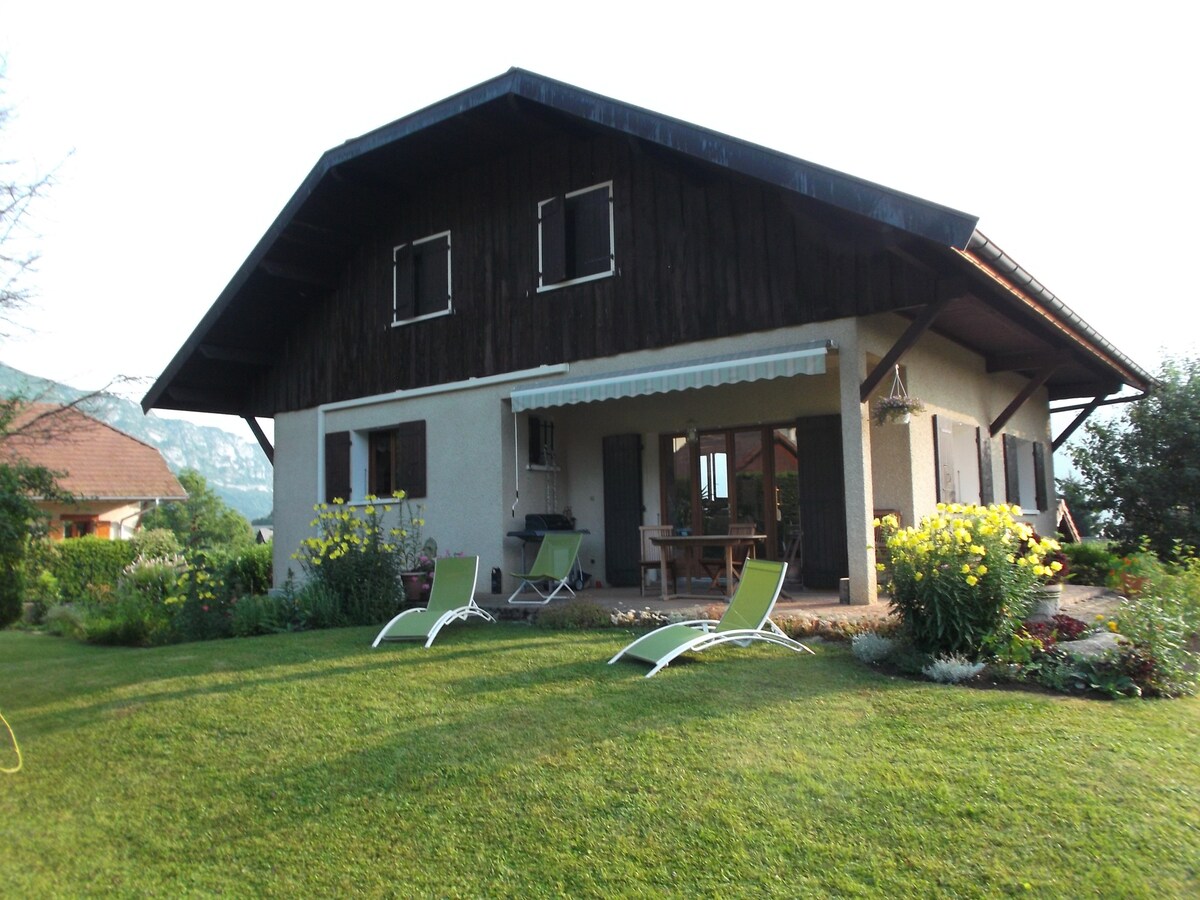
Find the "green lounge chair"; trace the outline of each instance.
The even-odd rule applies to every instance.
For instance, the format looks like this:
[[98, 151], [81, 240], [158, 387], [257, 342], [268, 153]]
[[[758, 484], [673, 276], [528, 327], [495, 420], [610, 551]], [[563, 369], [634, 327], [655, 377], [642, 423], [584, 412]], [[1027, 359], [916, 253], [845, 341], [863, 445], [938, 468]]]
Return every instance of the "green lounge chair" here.
[[[526, 573], [512, 573], [512, 577], [521, 579], [521, 583], [509, 598], [508, 603], [515, 605], [545, 605], [564, 589], [573, 597], [575, 593], [568, 583], [574, 567], [582, 540], [582, 534], [577, 532], [546, 532], [530, 571]], [[539, 599], [517, 599], [527, 588], [531, 588]], [[541, 586], [545, 584], [545, 593]]]
[[682, 653], [703, 650], [731, 642], [746, 647], [751, 640], [762, 640], [783, 646], [798, 652], [814, 652], [802, 644], [786, 636], [769, 618], [781, 590], [787, 563], [748, 559], [744, 565], [738, 587], [723, 617], [719, 620], [697, 620], [663, 626], [635, 640], [609, 660], [609, 665], [626, 655], [654, 665], [646, 677], [651, 677]]
[[477, 606], [473, 597], [479, 562], [479, 557], [446, 557], [435, 560], [433, 583], [427, 607], [405, 610], [388, 622], [371, 645], [376, 648], [383, 640], [425, 640], [425, 648], [430, 646], [443, 626], [451, 622], [465, 620], [471, 616], [478, 616], [488, 621], [496, 621], [491, 614]]

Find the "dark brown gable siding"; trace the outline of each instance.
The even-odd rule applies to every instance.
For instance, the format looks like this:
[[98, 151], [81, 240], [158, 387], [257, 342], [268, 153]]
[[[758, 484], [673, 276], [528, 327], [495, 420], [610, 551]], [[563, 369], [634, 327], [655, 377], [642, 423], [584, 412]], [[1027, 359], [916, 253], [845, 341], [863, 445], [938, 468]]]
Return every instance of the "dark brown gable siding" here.
[[[331, 295], [279, 326], [287, 335], [275, 367], [256, 387], [256, 406], [283, 411], [328, 402], [562, 362], [891, 309], [923, 302], [935, 294], [934, 276], [887, 251], [888, 235], [879, 227], [865, 227], [814, 202], [714, 170], [677, 166], [661, 149], [649, 153], [633, 140], [570, 134], [492, 159], [410, 192], [384, 197], [385, 222], [359, 247]], [[537, 202], [607, 180], [613, 180], [617, 273], [610, 277], [538, 293]], [[453, 315], [392, 328], [392, 247], [443, 230], [451, 231]]]

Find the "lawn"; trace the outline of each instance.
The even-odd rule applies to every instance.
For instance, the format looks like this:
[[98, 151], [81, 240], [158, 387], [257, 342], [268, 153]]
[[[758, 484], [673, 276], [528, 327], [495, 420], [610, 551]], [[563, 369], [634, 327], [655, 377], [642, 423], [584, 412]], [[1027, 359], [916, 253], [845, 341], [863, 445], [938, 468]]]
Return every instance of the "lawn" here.
[[[1200, 895], [1200, 700], [1107, 702], [1011, 691], [953, 688], [884, 677], [859, 667], [844, 645], [816, 645], [816, 658], [765, 646], [716, 650], [645, 680], [642, 665], [604, 663], [629, 637], [619, 631], [551, 632], [516, 624], [452, 626], [429, 651], [412, 644], [369, 649], [374, 630], [356, 628], [135, 650], [95, 647], [29, 633], [0, 632], [0, 708], [17, 733], [25, 759], [21, 773], [0, 777], [0, 883], [6, 896], [157, 895], [637, 896], [644, 895], [1171, 897]], [[12, 750], [0, 744], [0, 766], [14, 765]]]

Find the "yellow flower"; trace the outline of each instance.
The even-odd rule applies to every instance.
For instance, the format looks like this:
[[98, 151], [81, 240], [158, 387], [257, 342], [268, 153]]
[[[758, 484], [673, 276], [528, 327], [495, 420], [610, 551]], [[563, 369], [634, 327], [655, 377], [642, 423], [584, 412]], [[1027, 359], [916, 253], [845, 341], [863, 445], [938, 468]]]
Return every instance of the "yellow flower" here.
[[914, 580], [918, 581], [922, 580], [924, 576], [922, 572], [919, 571], [914, 574]]
[[988, 570], [987, 565], [979, 565], [976, 570], [977, 574], [981, 576], [987, 574]]
[[1118, 628], [1118, 622], [1110, 620], [1107, 624], [1107, 627], [1110, 632], [1117, 632]]
[[978, 583], [978, 578], [974, 575], [968, 575], [965, 580], [968, 585], [973, 586]]
[[971, 568], [969, 564], [964, 563], [960, 570], [962, 574], [968, 574], [971, 572]]

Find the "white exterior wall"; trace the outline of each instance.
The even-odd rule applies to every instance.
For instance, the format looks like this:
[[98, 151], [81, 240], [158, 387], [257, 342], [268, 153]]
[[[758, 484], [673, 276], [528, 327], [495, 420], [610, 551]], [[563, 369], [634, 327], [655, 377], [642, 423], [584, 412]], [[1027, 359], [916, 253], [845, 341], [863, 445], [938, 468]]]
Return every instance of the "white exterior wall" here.
[[[982, 358], [936, 335], [927, 334], [903, 358], [908, 392], [926, 402], [926, 411], [907, 425], [874, 426], [870, 421], [870, 405], [858, 403], [858, 387], [868, 371], [902, 334], [907, 322], [891, 314], [862, 320], [848, 319], [575, 363], [542, 373], [525, 373], [456, 386], [280, 415], [275, 419], [276, 582], [282, 583], [289, 567], [301, 574], [291, 555], [308, 534], [323, 475], [323, 436], [326, 432], [365, 430], [425, 419], [428, 496], [423, 500], [426, 536], [436, 538], [440, 551], [480, 555], [480, 592], [488, 592], [491, 567], [501, 567], [506, 592], [514, 584], [507, 574], [519, 570], [522, 544], [505, 533], [523, 528], [525, 514], [570, 511], [580, 528], [588, 529], [579, 557], [585, 570], [604, 579], [603, 436], [641, 434], [644, 523], [659, 522], [659, 434], [683, 432], [691, 423], [701, 430], [791, 422], [804, 416], [841, 413], [851, 599], [859, 604], [875, 598], [874, 544], [870, 523], [875, 509], [899, 509], [908, 524], [932, 510], [937, 500], [932, 414], [986, 427], [1022, 388], [1025, 379], [1016, 375], [987, 375]], [[554, 422], [557, 472], [529, 469], [525, 413], [514, 418], [508, 398], [514, 389], [563, 377], [579, 378], [823, 340], [833, 341], [837, 349], [826, 355], [826, 373], [604, 402], [550, 408], [532, 413]], [[1006, 425], [1005, 432], [1049, 444], [1048, 400], [1043, 389]], [[992, 475], [997, 500], [1004, 500], [1004, 449], [998, 435], [992, 442]], [[1044, 534], [1054, 533], [1053, 509], [1028, 518]], [[1047, 454], [1047, 497], [1053, 497], [1052, 454]], [[886, 394], [890, 375], [879, 388]]]
[[[876, 509], [900, 509], [906, 525], [935, 510], [937, 493], [933, 415], [940, 415], [986, 429], [1028, 383], [1023, 376], [1012, 373], [987, 374], [984, 358], [936, 334], [927, 333], [903, 356], [901, 366], [907, 390], [925, 404], [925, 411], [906, 425], [871, 425]], [[1049, 397], [1043, 388], [1030, 398], [991, 441], [992, 480], [996, 502], [1005, 502], [1005, 482], [1003, 433], [1050, 445]], [[882, 357], [906, 329], [907, 321], [891, 314], [862, 320], [863, 342], [875, 359]], [[1053, 534], [1056, 528], [1053, 498], [1055, 494], [1051, 452], [1046, 453], [1046, 491], [1049, 509], [1023, 517], [1042, 534]], [[889, 373], [874, 396], [886, 395], [893, 380]]]

